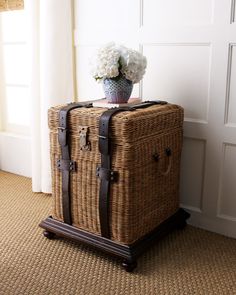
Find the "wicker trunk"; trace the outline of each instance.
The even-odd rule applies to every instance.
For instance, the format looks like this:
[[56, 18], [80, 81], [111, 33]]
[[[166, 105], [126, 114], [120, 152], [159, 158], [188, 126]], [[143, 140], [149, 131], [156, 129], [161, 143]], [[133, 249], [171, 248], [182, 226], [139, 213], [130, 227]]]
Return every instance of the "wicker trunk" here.
[[[180, 164], [183, 130], [183, 109], [176, 105], [166, 104], [164, 105], [156, 105], [132, 111], [124, 111], [113, 116], [110, 128], [111, 167], [117, 174], [116, 180], [110, 184], [109, 205], [109, 221], [110, 239], [118, 243], [129, 245], [147, 234], [175, 213], [179, 207], [179, 184]], [[99, 196], [100, 180], [96, 174], [97, 168], [101, 163], [101, 156], [98, 146], [98, 137], [99, 121], [102, 114], [107, 109], [99, 108], [79, 108], [71, 111], [69, 116], [68, 125], [70, 131], [69, 142], [71, 158], [76, 164], [76, 170], [70, 174], [70, 206], [72, 218], [72, 226], [101, 236], [99, 209]], [[61, 172], [57, 166], [57, 162], [61, 157], [61, 150], [58, 140], [59, 110], [62, 106], [49, 109], [49, 117], [53, 194], [53, 205], [52, 214], [53, 218], [63, 222], [62, 193], [62, 179]]]

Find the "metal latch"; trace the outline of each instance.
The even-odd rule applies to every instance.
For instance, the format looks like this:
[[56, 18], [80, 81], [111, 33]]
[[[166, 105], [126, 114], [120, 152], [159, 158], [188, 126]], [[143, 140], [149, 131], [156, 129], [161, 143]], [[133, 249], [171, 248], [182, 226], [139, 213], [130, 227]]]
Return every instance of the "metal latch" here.
[[79, 130], [80, 144], [80, 150], [86, 151], [90, 151], [91, 149], [91, 144], [88, 140], [88, 136], [89, 128], [88, 126], [79, 126]]

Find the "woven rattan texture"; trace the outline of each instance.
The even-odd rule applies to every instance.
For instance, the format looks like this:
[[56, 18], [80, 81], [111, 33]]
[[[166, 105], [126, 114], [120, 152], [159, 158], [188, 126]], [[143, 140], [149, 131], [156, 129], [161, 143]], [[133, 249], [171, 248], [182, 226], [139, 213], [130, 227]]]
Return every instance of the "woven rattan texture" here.
[[[111, 239], [124, 244], [129, 244], [140, 238], [152, 230], [163, 221], [176, 212], [179, 204], [179, 173], [182, 139], [183, 109], [175, 105], [168, 105], [162, 106], [158, 105], [144, 109], [126, 112], [114, 116], [111, 127], [112, 149], [112, 169], [119, 172], [118, 180], [112, 184], [109, 203], [110, 213], [110, 223]], [[100, 163], [100, 154], [98, 150], [98, 121], [104, 109], [83, 109], [72, 110], [69, 125], [72, 131], [70, 137], [71, 157], [77, 164], [77, 171], [71, 174], [71, 204], [73, 225], [100, 235], [100, 226], [98, 210], [100, 181], [96, 176], [96, 168]], [[52, 108], [49, 112], [49, 126], [51, 130], [50, 136], [53, 192], [54, 201], [53, 218], [63, 221], [61, 193], [62, 187], [61, 172], [56, 168], [56, 163], [60, 156], [60, 148], [57, 137], [58, 117], [58, 108]], [[80, 151], [79, 128], [81, 126], [89, 126], [89, 134], [88, 139], [91, 143], [91, 151]], [[165, 151], [169, 147], [172, 151], [171, 159], [172, 163], [170, 172], [166, 177], [161, 173], [167, 169], [168, 163]], [[154, 161], [153, 157], [155, 153], [159, 153], [159, 162]]]
[[24, 1], [22, 0], [0, 0], [0, 12], [3, 11], [12, 10], [16, 10], [23, 9], [24, 7]]
[[127, 295], [236, 295], [236, 240], [225, 237], [189, 226], [185, 230], [173, 232], [155, 245], [138, 260], [138, 267], [134, 273], [126, 273], [118, 261], [89, 248], [63, 239], [48, 240], [42, 236], [42, 229], [37, 226], [42, 219], [47, 217], [50, 211], [51, 201], [51, 195], [31, 193], [31, 182], [29, 178], [22, 177], [0, 171], [0, 295]]

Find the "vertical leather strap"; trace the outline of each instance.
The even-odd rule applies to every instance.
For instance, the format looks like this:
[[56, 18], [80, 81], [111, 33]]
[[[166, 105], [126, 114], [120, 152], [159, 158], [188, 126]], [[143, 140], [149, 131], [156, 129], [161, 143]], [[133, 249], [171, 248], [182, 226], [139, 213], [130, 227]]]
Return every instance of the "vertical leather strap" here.
[[59, 111], [59, 119], [58, 136], [58, 140], [61, 147], [61, 159], [57, 163], [58, 168], [62, 171], [62, 202], [63, 216], [64, 222], [68, 224], [72, 224], [70, 204], [70, 172], [75, 170], [75, 164], [70, 158], [70, 150], [68, 136], [69, 136], [68, 123], [68, 115], [70, 111], [76, 108], [85, 107], [92, 107], [92, 104], [84, 103], [71, 103], [64, 107]]
[[113, 108], [106, 111], [101, 115], [99, 123], [99, 150], [101, 154], [101, 167], [99, 167], [97, 175], [99, 176], [101, 180], [100, 184], [99, 201], [99, 211], [101, 234], [102, 236], [108, 238], [110, 237], [109, 226], [109, 201], [110, 183], [112, 176], [113, 171], [111, 171], [111, 156], [109, 134], [109, 129], [110, 121], [113, 115], [119, 112], [124, 111], [128, 111], [133, 110], [127, 106], [123, 108]]
[[167, 104], [167, 102], [157, 100], [159, 101], [147, 101], [139, 104], [126, 107], [114, 108], [108, 110], [103, 113], [100, 118], [99, 125], [99, 150], [101, 154], [101, 166], [97, 168], [97, 176], [99, 176], [101, 180], [100, 184], [99, 199], [99, 213], [101, 233], [102, 237], [110, 238], [109, 219], [109, 208], [110, 186], [110, 182], [115, 179], [115, 173], [117, 172], [111, 170], [111, 156], [112, 158], [110, 147], [109, 128], [112, 116], [118, 112], [127, 111], [132, 111], [141, 108], [145, 108], [154, 105], [161, 104]]

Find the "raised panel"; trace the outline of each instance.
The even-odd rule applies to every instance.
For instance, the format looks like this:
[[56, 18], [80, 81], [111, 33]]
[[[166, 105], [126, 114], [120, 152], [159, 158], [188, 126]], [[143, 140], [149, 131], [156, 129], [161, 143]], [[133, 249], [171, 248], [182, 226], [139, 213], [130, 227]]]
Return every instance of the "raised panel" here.
[[227, 104], [226, 107], [227, 111], [227, 115], [226, 122], [232, 124], [236, 124], [236, 82], [235, 84], [236, 78], [236, 45], [235, 44], [231, 45], [230, 44], [229, 53], [229, 65], [228, 72], [227, 91], [227, 96], [226, 100]]
[[[128, 0], [130, 1], [122, 0], [117, 1], [103, 0], [96, 1], [92, 0], [75, 0], [75, 14], [76, 28], [83, 31], [92, 31], [96, 32], [100, 29], [108, 30], [112, 30], [113, 28], [124, 29], [128, 29], [131, 27], [139, 28], [140, 17], [139, 10], [139, 6], [136, 0]], [[100, 31], [101, 36], [104, 31]], [[116, 39], [115, 35], [113, 39]]]
[[236, 218], [236, 145], [228, 144], [224, 144], [223, 153], [222, 170], [220, 182], [221, 186], [220, 187], [220, 192], [218, 208], [218, 215], [229, 219], [232, 218]]
[[[95, 81], [95, 80], [92, 76], [90, 71], [91, 67], [92, 58], [94, 54], [98, 48], [98, 46], [76, 46], [76, 70], [78, 99], [81, 101], [97, 99], [104, 97], [104, 94], [102, 84]], [[135, 84], [132, 92], [131, 97], [139, 97], [139, 84]]]
[[182, 153], [181, 166], [180, 190], [181, 202], [183, 206], [191, 208], [195, 211], [201, 211], [202, 205], [203, 184], [204, 180], [205, 153], [205, 141], [196, 139], [184, 138], [183, 149]]
[[209, 24], [212, 22], [213, 6], [213, 0], [158, 0], [143, 0], [143, 26], [150, 26], [167, 25], [198, 25]]
[[143, 46], [143, 51], [147, 58], [148, 64], [146, 73], [144, 77], [143, 86], [143, 97], [150, 99], [165, 99], [172, 103], [176, 103], [183, 106], [185, 109], [185, 118], [191, 120], [207, 121], [208, 109], [209, 85], [210, 58], [211, 52], [211, 47], [207, 44], [148, 44]]

